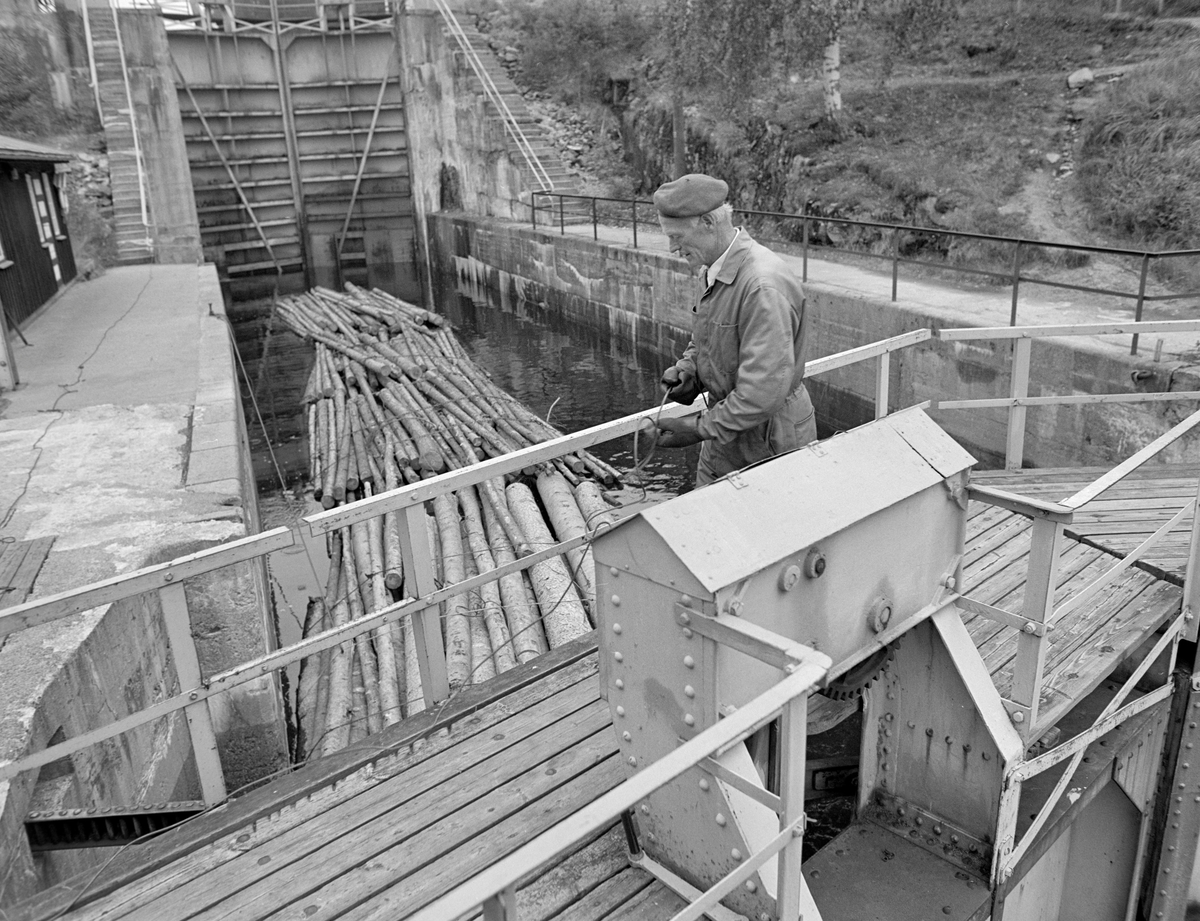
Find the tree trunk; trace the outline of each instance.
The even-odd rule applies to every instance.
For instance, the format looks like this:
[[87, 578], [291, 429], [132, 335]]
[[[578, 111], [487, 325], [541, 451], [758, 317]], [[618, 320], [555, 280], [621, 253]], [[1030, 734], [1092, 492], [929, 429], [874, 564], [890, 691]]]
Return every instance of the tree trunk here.
[[685, 174], [686, 130], [682, 98], [678, 94], [673, 98], [672, 117], [673, 147], [673, 178], [678, 178]]
[[842, 102], [840, 90], [840, 34], [839, 30], [832, 30], [825, 48], [822, 68], [824, 92], [824, 115], [830, 122], [837, 122], [842, 110]]

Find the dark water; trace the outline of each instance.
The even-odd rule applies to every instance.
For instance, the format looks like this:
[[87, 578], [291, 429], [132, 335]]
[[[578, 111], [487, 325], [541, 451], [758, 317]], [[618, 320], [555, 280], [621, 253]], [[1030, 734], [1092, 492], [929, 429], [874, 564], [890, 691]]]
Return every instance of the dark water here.
[[[448, 317], [473, 361], [491, 376], [495, 383], [563, 432], [571, 433], [661, 404], [660, 375], [676, 358], [636, 349], [580, 323], [574, 323], [534, 302], [521, 302], [506, 310], [487, 290], [469, 290], [446, 278], [436, 291], [437, 311]], [[700, 448], [661, 450], [647, 460], [643, 451], [636, 460], [643, 463], [636, 479], [652, 494], [663, 497], [691, 487]], [[621, 471], [631, 470], [636, 466], [632, 436], [589, 449]]]

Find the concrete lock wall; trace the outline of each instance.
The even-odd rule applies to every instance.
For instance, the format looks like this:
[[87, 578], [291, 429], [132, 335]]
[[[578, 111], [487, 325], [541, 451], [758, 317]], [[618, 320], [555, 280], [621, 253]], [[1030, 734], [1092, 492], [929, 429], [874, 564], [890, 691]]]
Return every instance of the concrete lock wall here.
[[441, 15], [428, 2], [416, 0], [397, 18], [414, 215], [417, 221], [419, 246], [428, 252], [427, 216], [440, 211], [466, 207], [486, 214], [512, 218], [512, 209], [524, 187], [519, 169], [509, 159], [503, 125], [475, 89], [473, 71], [457, 51], [457, 44], [445, 33]]
[[[197, 352], [194, 384], [186, 383], [189, 401], [132, 406], [101, 405], [67, 413], [56, 426], [64, 442], [43, 441], [48, 479], [32, 483], [38, 502], [50, 502], [55, 492], [82, 489], [113, 508], [77, 510], [91, 524], [87, 534], [58, 541], [79, 546], [49, 560], [37, 584], [43, 595], [189, 554], [259, 531], [255, 483], [237, 384], [235, 357], [214, 267], [170, 266], [162, 269], [194, 276], [190, 285], [162, 283], [175, 299], [156, 301], [152, 308], [163, 324], [188, 331], [188, 345]], [[152, 592], [11, 635], [1, 645], [0, 760], [16, 759], [143, 709], [181, 691], [157, 593]], [[0, 785], [0, 910], [111, 857], [110, 848], [31, 853], [23, 825], [29, 813], [81, 808], [125, 807], [201, 798], [186, 719], [182, 710]], [[202, 673], [206, 677], [262, 655], [275, 646], [265, 561], [255, 560], [185, 580], [191, 631]], [[226, 785], [230, 793], [288, 765], [287, 733], [278, 676], [272, 673], [212, 699], [210, 708]], [[100, 449], [107, 424], [138, 425], [147, 446]], [[78, 455], [95, 454], [114, 468], [88, 485], [87, 459]]]
[[[661, 355], [664, 367], [681, 353], [689, 338], [696, 283], [683, 262], [666, 253], [595, 242], [582, 236], [562, 236], [491, 219], [459, 214], [430, 215], [431, 254], [435, 272], [454, 274], [465, 283], [486, 287], [504, 298], [539, 300], [572, 317]], [[1111, 465], [1129, 456], [1186, 416], [1194, 406], [1192, 402], [1041, 407], [1028, 409], [1024, 458], [1026, 466]], [[1030, 396], [1140, 391], [1200, 390], [1194, 370], [1177, 363], [1154, 364], [1128, 356], [1128, 339], [1066, 338], [1033, 341]], [[892, 409], [931, 399], [964, 399], [1008, 396], [1012, 344], [1002, 341], [946, 342], [933, 341], [892, 354], [890, 377]], [[961, 312], [849, 293], [810, 282], [806, 286], [810, 324], [808, 360], [924, 327], [943, 328], [980, 326], [970, 313], [968, 293]], [[872, 360], [808, 380], [822, 424], [840, 431], [872, 419], [876, 364]], [[934, 410], [931, 417], [974, 452], [983, 466], [1003, 466], [1007, 410]], [[1194, 438], [1180, 439], [1158, 457], [1174, 463], [1194, 456]]]

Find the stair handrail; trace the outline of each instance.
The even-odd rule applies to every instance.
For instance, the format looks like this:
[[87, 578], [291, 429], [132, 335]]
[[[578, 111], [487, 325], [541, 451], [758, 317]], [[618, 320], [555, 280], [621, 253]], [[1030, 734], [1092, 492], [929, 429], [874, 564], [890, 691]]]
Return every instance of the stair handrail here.
[[553, 182], [490, 76], [484, 68], [482, 62], [446, 0], [434, 0], [434, 3], [473, 70], [480, 81], [488, 98], [498, 109], [506, 128], [513, 137], [520, 152], [533, 173], [535, 180], [542, 185], [541, 191], [553, 191]]

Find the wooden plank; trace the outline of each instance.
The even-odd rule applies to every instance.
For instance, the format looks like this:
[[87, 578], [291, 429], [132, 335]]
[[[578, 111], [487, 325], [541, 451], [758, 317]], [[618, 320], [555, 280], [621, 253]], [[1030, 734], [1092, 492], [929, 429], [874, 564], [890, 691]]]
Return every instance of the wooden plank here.
[[[235, 883], [269, 875], [290, 856], [293, 860], [386, 810], [399, 807], [437, 785], [519, 744], [531, 735], [586, 706], [597, 706], [597, 690], [593, 677], [501, 719], [491, 718], [504, 713], [499, 707], [470, 725], [470, 732], [433, 738], [409, 759], [374, 765], [374, 769], [325, 789], [302, 805], [308, 808], [270, 817], [237, 835], [238, 847], [230, 850], [222, 840], [177, 860], [167, 867], [106, 897], [75, 917], [93, 919], [127, 917], [138, 908], [160, 913], [177, 910], [179, 905], [201, 905], [218, 896], [211, 887], [233, 888]], [[404, 776], [404, 788], [398, 793], [386, 780]], [[272, 864], [268, 870], [258, 862], [265, 855]]]
[[15, 575], [29, 550], [31, 542], [21, 541], [12, 541], [0, 544], [0, 608], [12, 606], [25, 600], [25, 596], [18, 592], [15, 582]]
[[[554, 709], [525, 711], [519, 720], [506, 721], [502, 727], [515, 733], [515, 745], [499, 727], [483, 745], [457, 745], [438, 757], [377, 782], [357, 797], [328, 809], [288, 833], [256, 843], [220, 867], [122, 917], [135, 921], [191, 917], [203, 910], [205, 918], [264, 917], [279, 903], [277, 893], [281, 885], [296, 898], [364, 862], [380, 850], [403, 842], [482, 795], [509, 776], [520, 773], [545, 756], [604, 730], [611, 723], [605, 702], [595, 700], [548, 723]], [[610, 751], [616, 749], [616, 739], [605, 737]], [[564, 706], [577, 708], [577, 695]]]
[[522, 921], [549, 921], [571, 905], [583, 900], [591, 902], [598, 887], [630, 870], [626, 840], [623, 829], [619, 822], [594, 841], [571, 854], [547, 871], [527, 881], [517, 889], [518, 915]]
[[659, 881], [640, 892], [606, 917], [604, 921], [663, 921], [672, 917], [686, 907], [687, 902]]
[[[589, 745], [578, 746], [514, 779], [507, 785], [435, 827], [429, 835], [377, 856], [369, 865], [344, 874], [320, 890], [296, 902], [310, 921], [327, 921], [335, 918], [347, 921], [393, 921], [406, 916], [492, 864], [538, 834], [566, 818], [624, 780], [627, 768], [616, 754], [603, 758], [603, 751], [614, 749], [593, 741]], [[453, 848], [436, 852], [439, 856], [411, 874], [405, 872], [418, 858], [428, 860], [431, 846]]]
[[15, 571], [9, 580], [0, 580], [0, 588], [7, 586], [14, 590], [0, 595], [0, 607], [9, 607], [23, 602], [32, 594], [35, 581], [56, 539], [53, 535], [26, 542], [26, 551]]
[[649, 873], [637, 868], [630, 867], [591, 892], [587, 899], [579, 900], [554, 917], [553, 921], [601, 921], [652, 887], [660, 885]]
[[[251, 864], [270, 856], [269, 874], [256, 874], [253, 867], [242, 866], [236, 880], [222, 873], [219, 890], [207, 898], [214, 904], [196, 917], [209, 921], [269, 917], [282, 906], [302, 906], [305, 918], [332, 918], [396, 882], [411, 894], [425, 891], [421, 881], [411, 878], [423, 865], [480, 836], [495, 823], [518, 813], [530, 802], [551, 794], [604, 760], [616, 761], [616, 741], [605, 704], [600, 702], [552, 726], [531, 740], [458, 774], [451, 784], [432, 788], [399, 809], [339, 822], [336, 816], [323, 816], [323, 827], [336, 830], [319, 837], [317, 848], [295, 847], [283, 852], [269, 846], [258, 850]], [[402, 775], [387, 784], [398, 795], [410, 778]], [[179, 915], [160, 912], [144, 914], [144, 921]], [[456, 882], [468, 876], [455, 864]], [[424, 902], [442, 893], [428, 891]]]
[[499, 721], [582, 680], [594, 681], [597, 670], [595, 634], [591, 633], [509, 671], [488, 682], [464, 688], [437, 709], [425, 711], [357, 745], [321, 759], [226, 804], [222, 809], [207, 813], [156, 837], [152, 843], [127, 847], [113, 857], [99, 872], [90, 868], [10, 910], [10, 921], [53, 921], [71, 906], [86, 905], [120, 890], [159, 870], [167, 876], [175, 872], [172, 862], [209, 844], [263, 828], [287, 829], [320, 812], [331, 799], [345, 798], [373, 783], [368, 771], [390, 769], [400, 771], [472, 735], [487, 731]]
[[1117, 665], [1129, 658], [1143, 641], [1178, 612], [1181, 598], [1179, 588], [1159, 582], [1150, 586], [1138, 596], [1136, 607], [1128, 605], [1106, 621], [1102, 628], [1092, 633], [1086, 642], [1077, 645], [1070, 655], [1062, 657], [1048, 673], [1041, 697], [1047, 702], [1038, 728], [1048, 728], [1077, 701], [1097, 687]]

